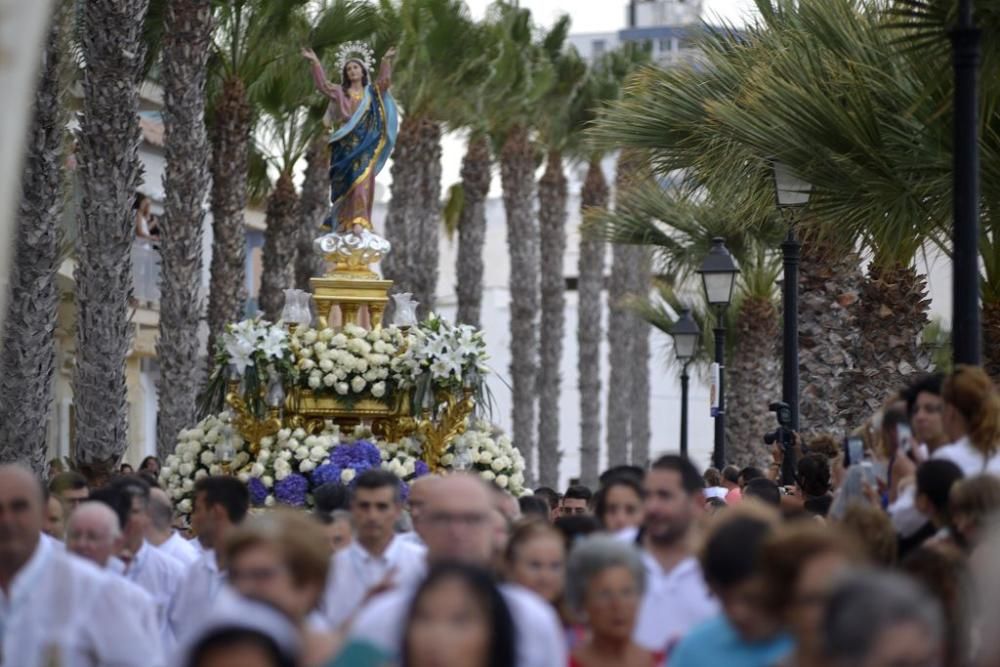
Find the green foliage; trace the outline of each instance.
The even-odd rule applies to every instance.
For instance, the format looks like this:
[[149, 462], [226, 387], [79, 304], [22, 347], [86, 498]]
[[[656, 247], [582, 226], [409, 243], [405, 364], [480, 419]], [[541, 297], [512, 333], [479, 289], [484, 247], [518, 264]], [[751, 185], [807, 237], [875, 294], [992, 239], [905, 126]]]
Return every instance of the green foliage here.
[[465, 202], [465, 192], [461, 181], [453, 184], [449, 187], [442, 213], [446, 233], [449, 240], [452, 240], [459, 226], [460, 218]]

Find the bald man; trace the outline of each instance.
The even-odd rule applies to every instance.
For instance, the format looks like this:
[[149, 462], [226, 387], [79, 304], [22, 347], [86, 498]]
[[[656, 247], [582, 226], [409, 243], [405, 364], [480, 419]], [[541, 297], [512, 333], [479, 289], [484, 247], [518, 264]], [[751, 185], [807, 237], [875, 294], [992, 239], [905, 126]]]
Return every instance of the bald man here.
[[43, 667], [57, 661], [63, 667], [98, 667], [113, 665], [125, 667], [162, 666], [164, 661], [158, 635], [147, 626], [131, 607], [132, 600], [123, 595], [110, 574], [75, 556], [54, 548], [49, 541], [40, 538], [44, 517], [44, 496], [39, 482], [27, 469], [11, 465], [0, 466], [0, 606], [3, 622], [0, 631], [2, 666]]
[[173, 506], [168, 495], [162, 489], [154, 487], [150, 489], [149, 510], [149, 524], [146, 529], [146, 538], [149, 543], [181, 562], [186, 568], [199, 558], [199, 551], [192, 544], [177, 533], [173, 528]]
[[[497, 512], [497, 500], [491, 488], [478, 476], [460, 473], [441, 478], [426, 486], [423, 504], [414, 519], [414, 525], [426, 544], [428, 565], [448, 561], [457, 561], [490, 569], [496, 538], [494, 517]], [[551, 606], [534, 593], [514, 584], [501, 584], [499, 588], [507, 604], [516, 625], [516, 667], [549, 667], [567, 664], [565, 640], [560, 622]], [[398, 655], [401, 649], [407, 614], [417, 585], [393, 590], [375, 597], [363, 608], [351, 627], [350, 638], [366, 641]]]

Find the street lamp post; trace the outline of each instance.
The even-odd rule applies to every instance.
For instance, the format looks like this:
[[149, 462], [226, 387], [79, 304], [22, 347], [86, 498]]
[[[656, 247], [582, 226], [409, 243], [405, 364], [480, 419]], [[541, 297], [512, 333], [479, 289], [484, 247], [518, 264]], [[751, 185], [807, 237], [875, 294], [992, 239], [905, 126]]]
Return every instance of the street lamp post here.
[[973, 26], [972, 0], [959, 0], [958, 23], [950, 33], [953, 50], [953, 60], [955, 81], [953, 125], [953, 310], [953, 355], [956, 363], [977, 365], [981, 363], [980, 288], [978, 244], [979, 236], [979, 183], [977, 74], [980, 58], [981, 31]]
[[718, 405], [715, 416], [715, 434], [713, 452], [713, 466], [720, 470], [725, 466], [725, 396], [724, 387], [725, 325], [724, 320], [726, 308], [731, 301], [733, 289], [739, 270], [725, 246], [724, 239], [717, 237], [712, 240], [712, 246], [699, 271], [708, 304], [716, 308], [716, 325], [713, 331], [715, 338], [715, 360], [718, 370]]
[[681, 381], [680, 445], [681, 456], [688, 457], [688, 393], [689, 381], [688, 368], [689, 364], [696, 353], [700, 337], [700, 329], [692, 316], [690, 309], [685, 309], [680, 317], [673, 326], [670, 333], [673, 339], [675, 355], [682, 364]]
[[783, 367], [782, 400], [789, 406], [792, 419], [791, 429], [798, 431], [799, 427], [798, 307], [798, 269], [801, 243], [796, 239], [794, 226], [796, 213], [808, 203], [812, 185], [802, 179], [785, 164], [775, 160], [772, 164], [777, 204], [788, 224], [787, 237], [782, 245], [783, 257], [783, 281], [782, 294], [783, 330], [782, 363]]

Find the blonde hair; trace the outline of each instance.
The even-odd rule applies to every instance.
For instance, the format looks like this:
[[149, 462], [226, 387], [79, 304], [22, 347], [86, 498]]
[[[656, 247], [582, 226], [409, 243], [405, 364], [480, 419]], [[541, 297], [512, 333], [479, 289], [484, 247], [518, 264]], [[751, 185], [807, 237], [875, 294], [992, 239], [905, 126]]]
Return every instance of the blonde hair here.
[[969, 439], [972, 445], [985, 456], [989, 456], [996, 452], [1000, 441], [1000, 398], [992, 381], [982, 368], [976, 366], [960, 365], [944, 381], [942, 387], [942, 399], [957, 410], [967, 422]]
[[988, 474], [983, 474], [960, 480], [951, 488], [948, 510], [951, 517], [965, 516], [972, 520], [976, 526], [983, 526], [991, 516], [1000, 510], [1000, 479]]
[[294, 584], [298, 586], [317, 584], [321, 587], [325, 586], [330, 566], [330, 553], [328, 543], [318, 522], [301, 511], [279, 508], [251, 517], [233, 529], [226, 542], [224, 550], [225, 563], [229, 563], [245, 550], [256, 546], [265, 545], [274, 548], [280, 555], [286, 566]]

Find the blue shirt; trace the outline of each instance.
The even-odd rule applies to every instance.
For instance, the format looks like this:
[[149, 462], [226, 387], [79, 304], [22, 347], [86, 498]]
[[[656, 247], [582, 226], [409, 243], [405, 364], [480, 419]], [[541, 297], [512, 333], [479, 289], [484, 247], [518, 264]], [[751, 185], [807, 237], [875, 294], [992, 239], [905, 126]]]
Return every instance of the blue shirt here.
[[752, 643], [744, 640], [730, 624], [723, 613], [696, 627], [683, 638], [670, 654], [668, 667], [702, 667], [713, 665], [728, 667], [769, 667], [790, 653], [794, 645], [790, 636], [783, 633], [771, 639]]

